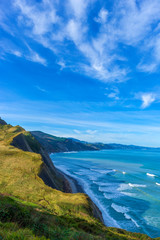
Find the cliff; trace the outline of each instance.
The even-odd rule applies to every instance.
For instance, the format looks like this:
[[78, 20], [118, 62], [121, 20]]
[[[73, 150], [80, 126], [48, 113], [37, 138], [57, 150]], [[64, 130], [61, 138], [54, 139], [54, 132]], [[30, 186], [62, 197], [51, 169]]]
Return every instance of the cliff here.
[[7, 123], [3, 120], [0, 118], [0, 124], [3, 125], [7, 125]]
[[63, 185], [65, 180], [61, 174], [56, 170], [48, 154], [36, 139], [28, 132], [22, 132], [24, 133], [20, 133], [14, 137], [10, 144], [15, 147], [20, 149], [24, 151], [33, 152], [41, 155], [43, 162], [39, 173], [39, 177], [49, 186], [58, 190], [64, 190], [64, 185]]
[[75, 194], [65, 193], [59, 190], [64, 190], [64, 180], [61, 174], [54, 167], [48, 155], [38, 141], [29, 133], [19, 126], [14, 127], [10, 125], [1, 125], [0, 126], [0, 239], [27, 240], [29, 239], [36, 240], [52, 240], [65, 239], [63, 240], [80, 239], [92, 240], [117, 239], [123, 240], [128, 239], [142, 239], [147, 240], [152, 239], [147, 236], [142, 234], [128, 232], [124, 230], [120, 229], [105, 227], [98, 219], [94, 218], [94, 214], [99, 214], [98, 209], [93, 204], [86, 194], [80, 193]]
[[71, 138], [58, 137], [39, 131], [32, 131], [31, 133], [41, 144], [44, 147], [48, 153], [61, 152], [80, 151], [89, 151], [108, 150], [117, 150], [115, 149], [122, 150], [144, 150], [148, 149], [153, 150], [159, 150], [160, 152], [160, 148], [152, 148], [140, 146], [130, 145], [118, 144], [112, 143], [108, 144], [102, 143], [92, 143], [86, 142]]
[[42, 145], [46, 150], [48, 153], [59, 152], [79, 151], [90, 151], [99, 150], [98, 148], [93, 145], [79, 141], [75, 139], [60, 137], [53, 136], [49, 134], [44, 133], [40, 131], [32, 131], [31, 133]]

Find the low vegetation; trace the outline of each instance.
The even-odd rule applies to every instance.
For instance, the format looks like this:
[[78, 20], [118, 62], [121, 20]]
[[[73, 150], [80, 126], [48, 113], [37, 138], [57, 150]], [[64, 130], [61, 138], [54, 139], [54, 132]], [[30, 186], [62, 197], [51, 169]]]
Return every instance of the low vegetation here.
[[[90, 200], [87, 195], [81, 193], [75, 194], [65, 193], [47, 186], [39, 176], [43, 163], [42, 156], [36, 153], [39, 149], [40, 145], [32, 136], [32, 135], [19, 126], [13, 127], [10, 125], [0, 125], [0, 240], [26, 240], [30, 239], [35, 240], [46, 240], [50, 239], [61, 240], [105, 240], [123, 240], [127, 239], [134, 240], [147, 240], [152, 239], [147, 236], [142, 234], [128, 232], [120, 229], [106, 227], [97, 219], [93, 217]], [[33, 152], [24, 151], [11, 145], [15, 137], [22, 134], [29, 145], [32, 149]]]

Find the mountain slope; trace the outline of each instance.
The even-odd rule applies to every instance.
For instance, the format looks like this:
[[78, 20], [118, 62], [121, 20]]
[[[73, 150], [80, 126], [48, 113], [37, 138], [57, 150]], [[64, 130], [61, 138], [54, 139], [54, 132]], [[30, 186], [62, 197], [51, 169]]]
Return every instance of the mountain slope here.
[[61, 152], [78, 151], [84, 151], [91, 150], [89, 151], [100, 150], [95, 146], [91, 144], [87, 143], [86, 143], [69, 138], [58, 137], [47, 134], [40, 131], [32, 131], [31, 133], [42, 145], [46, 149], [48, 153], [57, 152]]
[[[106, 239], [111, 240], [140, 239], [149, 240], [150, 238], [146, 235], [128, 232], [124, 230], [113, 228], [107, 228], [97, 219], [93, 218], [93, 213], [92, 204], [87, 195], [81, 193], [75, 194], [65, 193], [47, 186], [41, 177], [42, 169], [49, 169], [50, 163], [45, 151], [32, 135], [19, 126], [13, 127], [10, 125], [1, 125], [0, 126], [0, 239], [13, 240], [22, 240], [27, 239], [40, 240], [38, 239], [49, 240], [57, 239], [66, 240], [78, 239], [93, 240], [102, 240]], [[63, 190], [63, 180], [57, 173], [53, 165], [50, 177], [52, 179], [54, 187], [57, 187]]]
[[3, 120], [0, 118], [0, 124], [2, 125], [6, 125], [7, 123]]
[[88, 151], [103, 150], [107, 149], [112, 150], [120, 149], [119, 150], [125, 149], [123, 150], [144, 150], [148, 149], [153, 150], [160, 150], [160, 148], [152, 148], [140, 146], [130, 145], [117, 144], [113, 143], [108, 144], [100, 143], [90, 143], [82, 141], [72, 138], [68, 138], [58, 137], [39, 131], [32, 131], [31, 133], [41, 144], [46, 150], [48, 153], [61, 152], [80, 151]]

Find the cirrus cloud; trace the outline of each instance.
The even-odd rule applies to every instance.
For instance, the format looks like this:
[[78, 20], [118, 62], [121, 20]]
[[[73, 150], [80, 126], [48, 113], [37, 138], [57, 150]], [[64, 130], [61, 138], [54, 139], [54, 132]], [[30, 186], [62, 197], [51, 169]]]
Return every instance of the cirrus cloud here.
[[[159, 25], [160, 17], [159, 12], [160, 4], [159, 0], [143, 0], [139, 2], [135, 0], [128, 1], [126, 0], [114, 0], [109, 9], [106, 4], [96, 9], [97, 0], [68, 0], [62, 5], [61, 1], [46, 0], [38, 1], [15, 0], [10, 2], [10, 7], [7, 11], [12, 15], [16, 16], [16, 28], [14, 35], [22, 42], [27, 40], [34, 45], [34, 41], [53, 52], [57, 59], [57, 64], [61, 59], [65, 59], [65, 69], [68, 68], [71, 70], [99, 80], [104, 82], [123, 81], [129, 80], [128, 73], [132, 72], [132, 68], [128, 63], [130, 56], [126, 54], [126, 49], [132, 47], [132, 51], [143, 53], [143, 58], [137, 56], [137, 62], [134, 63], [138, 71], [152, 72], [157, 71], [160, 65], [160, 40], [159, 42], [160, 29]], [[6, 12], [2, 3], [3, 15], [0, 19], [0, 26], [9, 33], [11, 28], [11, 23]], [[35, 54], [27, 59], [47, 66], [48, 59], [42, 56], [34, 49]], [[147, 56], [149, 53], [151, 57], [149, 62]]]

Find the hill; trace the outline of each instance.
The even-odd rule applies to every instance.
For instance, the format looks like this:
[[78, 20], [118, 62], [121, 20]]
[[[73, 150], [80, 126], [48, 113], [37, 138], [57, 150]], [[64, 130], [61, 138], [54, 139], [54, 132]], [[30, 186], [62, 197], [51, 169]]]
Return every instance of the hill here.
[[32, 131], [31, 133], [42, 145], [47, 151], [49, 153], [56, 152], [60, 152], [79, 151], [85, 151], [89, 150], [91, 151], [98, 150], [100, 149], [90, 143], [86, 143], [75, 139], [70, 138], [58, 137], [48, 134], [44, 133], [40, 131]]
[[36, 139], [29, 133], [19, 126], [4, 125], [0, 124], [0, 239], [11, 240], [61, 240], [105, 240], [103, 239], [112, 240], [138, 239], [148, 240], [152, 239], [146, 235], [128, 232], [124, 230], [115, 228], [105, 227], [98, 219], [94, 218], [93, 208], [93, 204], [86, 194], [81, 193], [73, 194], [64, 192], [64, 177], [58, 173], [56, 169], [51, 163], [50, 159], [44, 149]]
[[95, 151], [108, 149], [111, 150], [117, 150], [115, 149], [124, 150], [144, 150], [148, 149], [153, 150], [160, 150], [160, 148], [152, 148], [140, 146], [130, 145], [117, 144], [113, 143], [108, 144], [100, 143], [90, 143], [76, 139], [72, 138], [58, 137], [39, 131], [32, 131], [31, 133], [41, 144], [46, 150], [48, 153], [59, 152], [81, 151]]
[[0, 124], [3, 125], [7, 125], [7, 123], [3, 120], [0, 118]]

